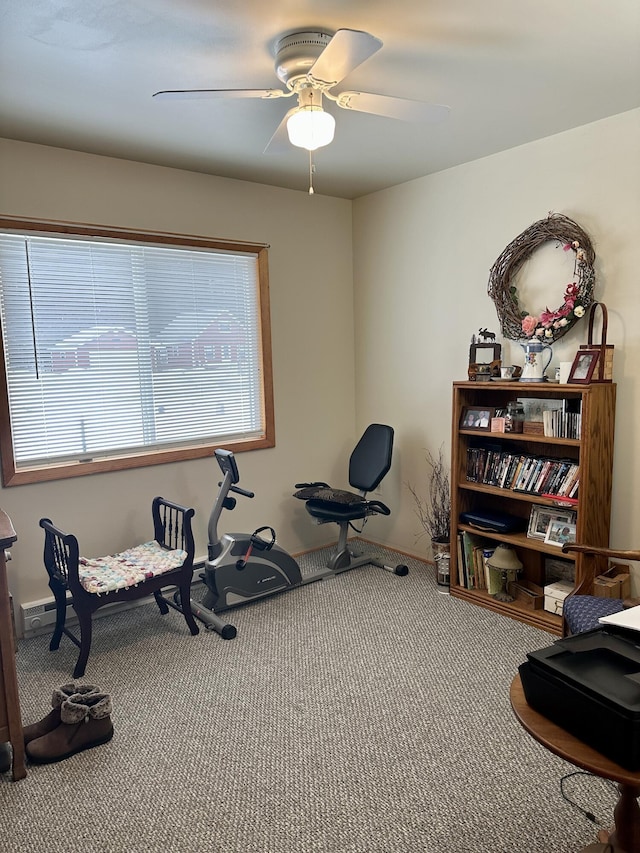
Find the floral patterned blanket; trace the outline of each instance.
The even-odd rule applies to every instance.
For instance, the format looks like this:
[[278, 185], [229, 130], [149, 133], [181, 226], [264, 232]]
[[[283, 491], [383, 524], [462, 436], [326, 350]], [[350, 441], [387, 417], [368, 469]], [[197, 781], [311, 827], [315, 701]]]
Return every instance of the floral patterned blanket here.
[[94, 558], [79, 558], [79, 578], [84, 589], [89, 593], [100, 594], [134, 586], [147, 579], [167, 572], [182, 565], [187, 555], [184, 550], [165, 550], [155, 540], [132, 548], [117, 554]]

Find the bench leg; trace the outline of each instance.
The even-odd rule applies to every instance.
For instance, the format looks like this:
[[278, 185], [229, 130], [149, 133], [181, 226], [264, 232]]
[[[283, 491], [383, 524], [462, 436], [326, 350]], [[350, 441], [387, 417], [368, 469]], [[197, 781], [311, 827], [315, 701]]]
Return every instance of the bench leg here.
[[161, 590], [157, 590], [159, 591], [154, 592], [154, 597], [159, 609], [161, 614], [165, 615], [169, 612], [169, 608], [167, 604], [162, 595]]
[[67, 603], [66, 598], [66, 589], [56, 584], [50, 583], [49, 585], [54, 595], [56, 606], [56, 621], [53, 634], [49, 646], [49, 651], [54, 651], [59, 648], [65, 624]]
[[191, 584], [189, 579], [179, 585], [180, 601], [180, 608], [184, 616], [190, 631], [192, 635], [196, 635], [199, 633], [199, 629], [195, 621], [191, 608]]
[[82, 609], [76, 609], [80, 628], [80, 651], [73, 674], [74, 678], [80, 678], [84, 676], [90, 650], [92, 638], [92, 626], [91, 611]]

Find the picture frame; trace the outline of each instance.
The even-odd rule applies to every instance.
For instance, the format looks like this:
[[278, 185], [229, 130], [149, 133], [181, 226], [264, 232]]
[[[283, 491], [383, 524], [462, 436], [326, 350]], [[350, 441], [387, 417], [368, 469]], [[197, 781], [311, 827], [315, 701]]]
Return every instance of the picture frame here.
[[576, 532], [576, 524], [557, 520], [552, 520], [549, 524], [544, 540], [545, 544], [552, 545], [561, 548], [566, 542], [575, 542]]
[[575, 562], [568, 560], [547, 555], [544, 559], [544, 585], [550, 584], [559, 581], [565, 581], [575, 584]]
[[549, 506], [534, 504], [531, 510], [527, 533], [527, 537], [540, 540], [545, 541], [547, 533], [551, 524], [554, 523], [565, 525], [575, 525], [577, 515], [575, 511], [570, 509], [562, 510]]
[[[488, 342], [477, 342], [470, 345], [469, 356], [469, 363], [480, 363], [485, 364], [501, 360], [501, 344]], [[489, 354], [489, 358], [479, 358], [482, 352], [486, 350]]]
[[494, 378], [500, 377], [501, 357], [502, 346], [498, 343], [492, 342], [474, 342], [470, 344], [469, 354], [468, 377], [470, 381], [488, 381]]
[[473, 407], [464, 407], [461, 414], [460, 423], [460, 428], [466, 430], [490, 432], [491, 422], [495, 415], [495, 407], [481, 406], [475, 406]]
[[589, 384], [595, 371], [600, 353], [598, 349], [582, 349], [577, 352], [572, 365], [568, 379], [568, 384]]
[[490, 425], [490, 431], [496, 433], [504, 433], [506, 430], [506, 417], [497, 415], [491, 418]]

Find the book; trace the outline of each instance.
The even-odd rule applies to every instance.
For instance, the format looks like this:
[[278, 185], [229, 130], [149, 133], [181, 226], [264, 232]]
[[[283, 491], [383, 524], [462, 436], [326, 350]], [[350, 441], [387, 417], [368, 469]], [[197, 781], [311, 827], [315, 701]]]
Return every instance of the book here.
[[485, 579], [485, 587], [490, 594], [494, 594], [500, 589], [491, 589], [495, 586], [495, 582], [491, 579], [491, 569], [489, 566], [489, 561], [494, 552], [495, 548], [493, 547], [488, 547], [483, 550], [482, 556]]
[[466, 569], [465, 565], [463, 541], [464, 536], [464, 532], [459, 532], [457, 537], [458, 571], [458, 585], [466, 587]]
[[513, 491], [526, 491], [525, 486], [528, 480], [534, 465], [536, 461], [535, 457], [528, 456], [526, 457], [517, 480], [513, 486]]
[[542, 468], [536, 481], [533, 491], [539, 493], [542, 485], [552, 465], [552, 461], [547, 459], [544, 463]]
[[[467, 589], [472, 589], [483, 588], [485, 582], [483, 577], [480, 581], [476, 576], [476, 572], [480, 570], [484, 566], [477, 562], [477, 558], [475, 554], [476, 549], [482, 550], [492, 544], [486, 537], [467, 531], [462, 532], [463, 543], [462, 545], [466, 570], [465, 585]], [[478, 586], [479, 582], [483, 586]]]

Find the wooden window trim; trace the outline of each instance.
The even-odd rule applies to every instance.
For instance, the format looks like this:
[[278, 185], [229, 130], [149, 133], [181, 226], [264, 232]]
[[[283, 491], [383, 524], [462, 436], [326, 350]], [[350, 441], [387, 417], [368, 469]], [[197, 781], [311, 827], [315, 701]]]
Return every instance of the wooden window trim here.
[[[203, 236], [131, 230], [74, 223], [0, 217], [0, 230], [9, 229], [148, 242], [159, 245], [178, 245], [227, 251], [252, 252], [257, 255], [263, 388], [263, 396], [265, 435], [261, 438], [225, 442], [225, 447], [235, 452], [263, 449], [275, 446], [275, 427], [268, 267], [268, 245], [238, 241], [213, 239]], [[0, 330], [0, 445], [2, 480], [5, 487], [50, 481], [210, 457], [218, 444], [210, 443], [166, 450], [153, 450], [89, 461], [54, 463], [42, 466], [16, 468], [14, 460], [9, 401], [3, 337]]]

